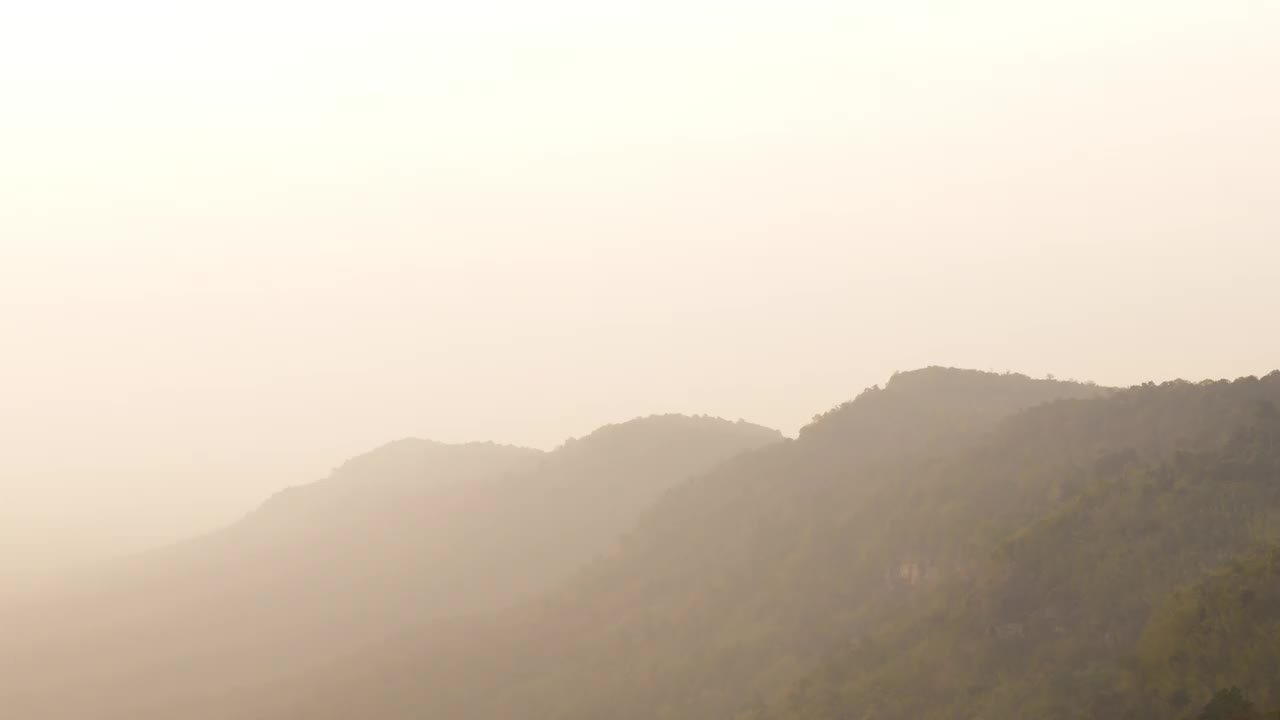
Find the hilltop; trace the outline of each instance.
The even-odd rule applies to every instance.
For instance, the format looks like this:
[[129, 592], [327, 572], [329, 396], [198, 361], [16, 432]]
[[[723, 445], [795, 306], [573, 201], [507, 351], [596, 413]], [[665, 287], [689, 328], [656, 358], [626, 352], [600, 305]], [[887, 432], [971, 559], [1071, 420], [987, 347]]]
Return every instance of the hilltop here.
[[219, 532], [132, 559], [74, 587], [42, 597], [37, 604], [8, 612], [2, 621], [6, 642], [0, 645], [0, 705], [27, 718], [187, 718], [238, 687], [283, 679], [408, 627], [437, 618], [504, 608], [547, 588], [611, 550], [643, 509], [670, 487], [737, 454], [782, 440], [780, 433], [755, 425], [703, 417], [657, 416], [610, 426], [549, 452], [485, 443], [451, 445], [416, 439], [395, 441], [344, 463], [324, 479], [279, 493], [238, 523]]

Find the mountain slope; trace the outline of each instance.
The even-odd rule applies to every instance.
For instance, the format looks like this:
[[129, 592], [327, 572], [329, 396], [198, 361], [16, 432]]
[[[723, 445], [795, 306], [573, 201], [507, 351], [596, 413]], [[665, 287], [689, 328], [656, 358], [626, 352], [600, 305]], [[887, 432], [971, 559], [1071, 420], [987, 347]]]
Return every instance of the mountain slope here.
[[1174, 593], [1153, 612], [1137, 646], [1144, 686], [1152, 706], [1182, 712], [1188, 705], [1210, 697], [1221, 687], [1237, 686], [1265, 707], [1280, 707], [1280, 583], [1280, 547], [1271, 542], [1227, 562], [1220, 570], [1191, 586]]
[[[942, 583], [920, 605], [835, 653], [767, 717], [797, 719], [867, 716], [893, 718], [1051, 718], [1108, 717], [1173, 718], [1206, 701], [1238, 665], [1219, 658], [1192, 671], [1181, 663], [1182, 679], [1159, 689], [1137, 661], [1143, 653], [1154, 666], [1166, 647], [1190, 640], [1151, 630], [1148, 623], [1181, 587], [1198, 582], [1261, 544], [1280, 537], [1280, 426], [1270, 405], [1260, 405], [1255, 419], [1241, 426], [1218, 448], [1180, 452], [1146, 465], [1130, 452], [1105, 457], [1079, 490], [997, 544], [979, 572]], [[1249, 678], [1255, 681], [1272, 666], [1263, 665]]]
[[[990, 470], [1011, 483], [1023, 465], [1016, 456], [984, 448], [1022, 442], [1029, 426], [1005, 422], [1019, 412], [1062, 397], [1081, 413], [1108, 391], [1079, 384], [934, 368], [901, 375], [821, 418], [796, 440], [747, 453], [672, 491], [644, 518], [621, 552], [546, 600], [478, 622], [434, 626], [334, 667], [320, 677], [268, 693], [284, 700], [278, 716], [297, 718], [377, 717], [381, 718], [446, 717], [462, 720], [513, 717], [529, 719], [731, 717], [780, 694], [845, 634], [874, 621], [891, 592], [885, 573], [916, 556], [931, 556], [934, 564], [963, 568], [966, 543], [952, 542], [961, 519], [986, 514], [980, 495], [964, 495], [950, 486], [952, 496], [911, 521], [924, 487], [954, 480], [952, 457], [965, 453], [965, 475], [977, 489]], [[1035, 434], [1040, 445], [1054, 445], [1055, 436]], [[1026, 499], [1021, 494], [1006, 512], [1015, 514]], [[1024, 492], [1048, 502], [1048, 491]]]
[[305, 719], [448, 717], [455, 720], [519, 717], [525, 720], [780, 718], [1124, 717], [1155, 709], [1134, 649], [1152, 611], [1172, 593], [1269, 536], [1280, 508], [1273, 406], [1280, 400], [1280, 373], [1230, 382], [1150, 384], [1120, 391], [932, 368], [906, 374], [819, 419], [796, 440], [741, 456], [670, 492], [640, 523], [621, 553], [541, 602], [474, 622], [434, 625], [258, 698], [249, 716]]
[[[410, 609], [384, 638], [330, 663], [252, 678], [256, 682], [161, 709], [182, 718], [285, 720], [448, 718], [452, 720], [652, 720], [810, 720], [954, 718], [1119, 718], [1180, 720], [1212, 700], [1214, 689], [1240, 685], [1265, 708], [1276, 704], [1280, 690], [1270, 684], [1271, 594], [1266, 553], [1280, 535], [1280, 373], [1228, 382], [1150, 384], [1122, 390], [932, 367], [903, 374], [818, 418], [796, 440], [763, 444], [663, 490], [619, 546], [546, 594], [520, 593], [522, 577], [496, 572], [503, 597], [532, 599], [482, 614], [433, 620]], [[523, 498], [492, 518], [542, 517], [537, 501], [548, 496], [582, 499], [533, 534], [503, 530], [497, 555], [473, 545], [495, 567], [540, 567], [541, 558], [557, 558], [562, 537], [600, 537], [598, 528], [577, 523], [634, 483], [584, 483], [599, 493], [565, 491], [598, 474], [576, 454], [592, 457], [590, 438], [563, 447], [521, 478], [543, 477], [526, 497], [505, 481], [503, 497]], [[308, 517], [310, 503], [281, 500], [262, 514]], [[404, 561], [432, 555], [419, 545]], [[417, 575], [396, 570], [384, 580]]]
[[549, 453], [485, 444], [452, 446], [418, 440], [397, 441], [345, 464], [324, 480], [282, 492], [238, 524], [211, 536], [143, 556], [95, 580], [0, 617], [0, 704], [25, 718], [190, 718], [238, 687], [282, 677], [388, 635], [409, 624], [452, 613], [502, 607], [538, 591], [608, 550], [639, 512], [671, 486], [737, 453], [781, 440], [776, 430], [704, 417], [658, 416], [607, 427]]

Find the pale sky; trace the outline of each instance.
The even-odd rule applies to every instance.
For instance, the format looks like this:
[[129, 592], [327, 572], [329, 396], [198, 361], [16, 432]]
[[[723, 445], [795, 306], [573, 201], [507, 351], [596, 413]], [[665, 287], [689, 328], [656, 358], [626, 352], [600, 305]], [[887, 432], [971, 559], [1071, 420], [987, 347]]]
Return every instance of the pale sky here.
[[748, 419], [787, 431], [897, 370], [939, 364], [1093, 379], [1106, 384], [1266, 373], [1280, 362], [1280, 4], [1260, 0], [910, 1], [386, 2], [13, 0], [0, 6], [0, 567], [165, 539], [232, 519], [278, 487], [317, 478], [349, 455], [407, 434], [447, 441], [482, 439], [546, 447], [610, 421], [671, 410]]

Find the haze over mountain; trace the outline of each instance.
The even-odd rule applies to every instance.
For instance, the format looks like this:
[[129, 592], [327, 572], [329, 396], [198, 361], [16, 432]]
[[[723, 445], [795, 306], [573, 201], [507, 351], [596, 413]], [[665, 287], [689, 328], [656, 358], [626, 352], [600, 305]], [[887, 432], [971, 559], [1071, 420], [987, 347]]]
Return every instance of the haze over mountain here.
[[1265, 0], [1016, 2], [1012, 0], [650, 0], [646, 2], [471, 0], [467, 2], [238, 0], [192, 5], [143, 0], [0, 2], [0, 67], [6, 67], [0, 139], [0, 578], [155, 545], [226, 524], [281, 487], [308, 481], [366, 448], [406, 435], [457, 443], [478, 438], [543, 449], [617, 419], [671, 411], [751, 419], [794, 435], [815, 411], [901, 370], [935, 364], [1083, 378], [1118, 387], [1157, 378], [1232, 378], [1275, 365], [1280, 337], [1265, 331], [1280, 300], [1279, 136], [1280, 5]]
[[1205, 705], [1205, 717], [1261, 718], [1257, 707], [1280, 707], [1271, 642], [1280, 625], [1275, 556], [1280, 528], [1280, 372], [1230, 381], [1149, 383], [1125, 389], [968, 370], [929, 368], [900, 374], [817, 417], [793, 441], [750, 423], [674, 416], [652, 417], [608, 427], [549, 453], [491, 444], [452, 446], [417, 440], [397, 441], [348, 462], [323, 481], [285, 491], [226, 531], [159, 552], [3, 615], [0, 701], [26, 719], [284, 720], [449, 718], [761, 720], [1107, 718], [1179, 720]]
[[1280, 332], [1280, 1], [1272, 0], [538, 0], [218, 0], [0, 0], [0, 720], [1280, 720], [1280, 495]]
[[905, 374], [818, 419], [798, 439], [739, 456], [664, 498], [644, 519], [621, 553], [536, 603], [463, 623], [435, 624], [354, 656], [315, 675], [242, 697], [220, 711], [270, 718], [586, 718], [950, 718], [1178, 718], [1209, 701], [1215, 689], [1238, 684], [1264, 705], [1280, 706], [1268, 641], [1280, 619], [1270, 580], [1269, 544], [1280, 539], [1280, 372], [1228, 382], [1150, 384], [1125, 390], [935, 369]]
[[25, 718], [189, 718], [232, 689], [286, 676], [435, 617], [501, 608], [547, 587], [609, 551], [643, 509], [672, 486], [736, 454], [782, 440], [778, 432], [744, 422], [671, 415], [638, 419], [605, 427], [548, 452], [484, 443], [449, 445], [414, 439], [396, 441], [346, 462], [326, 479], [279, 493], [239, 523], [212, 535], [139, 556], [64, 589], [49, 589], [0, 616], [0, 706]]

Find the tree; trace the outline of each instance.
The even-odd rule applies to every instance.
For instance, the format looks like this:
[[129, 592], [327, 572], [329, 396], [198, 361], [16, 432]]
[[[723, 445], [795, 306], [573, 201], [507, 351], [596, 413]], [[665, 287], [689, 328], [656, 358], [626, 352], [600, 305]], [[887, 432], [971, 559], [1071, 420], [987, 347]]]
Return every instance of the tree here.
[[1255, 706], [1245, 696], [1242, 690], [1236, 686], [1231, 688], [1219, 690], [1197, 716], [1195, 720], [1256, 720], [1260, 717]]

